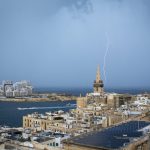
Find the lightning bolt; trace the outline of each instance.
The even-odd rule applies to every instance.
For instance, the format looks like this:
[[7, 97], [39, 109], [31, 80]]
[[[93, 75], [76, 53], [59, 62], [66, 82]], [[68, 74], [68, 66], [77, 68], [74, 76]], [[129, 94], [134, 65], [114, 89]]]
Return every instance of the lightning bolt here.
[[109, 49], [110, 44], [109, 39], [109, 37], [107, 31], [105, 34], [106, 38], [106, 50], [104, 56], [103, 70], [104, 78], [104, 79], [105, 84], [107, 79], [106, 74], [106, 59]]

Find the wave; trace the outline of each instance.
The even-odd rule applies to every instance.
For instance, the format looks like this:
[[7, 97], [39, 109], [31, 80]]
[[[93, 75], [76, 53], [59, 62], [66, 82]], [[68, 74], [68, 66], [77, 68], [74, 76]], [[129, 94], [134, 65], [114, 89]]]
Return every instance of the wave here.
[[27, 108], [19, 107], [16, 109], [20, 110], [33, 110], [46, 109], [56, 109], [69, 108], [75, 108], [75, 105], [72, 105], [68, 106], [64, 106], [50, 107], [25, 107]]

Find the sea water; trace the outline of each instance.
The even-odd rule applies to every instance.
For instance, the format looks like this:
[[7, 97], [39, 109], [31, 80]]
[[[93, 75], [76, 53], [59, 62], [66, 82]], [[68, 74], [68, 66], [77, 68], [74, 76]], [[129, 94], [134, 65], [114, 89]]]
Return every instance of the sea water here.
[[[76, 101], [53, 101], [49, 102], [0, 102], [0, 125], [4, 126], [4, 125], [12, 127], [21, 127], [22, 125], [22, 117], [25, 115], [30, 114], [34, 112], [43, 113], [48, 112], [52, 111], [51, 112], [59, 110], [68, 111], [71, 109], [77, 108], [76, 107]], [[69, 105], [66, 104], [70, 103], [69, 104]]]

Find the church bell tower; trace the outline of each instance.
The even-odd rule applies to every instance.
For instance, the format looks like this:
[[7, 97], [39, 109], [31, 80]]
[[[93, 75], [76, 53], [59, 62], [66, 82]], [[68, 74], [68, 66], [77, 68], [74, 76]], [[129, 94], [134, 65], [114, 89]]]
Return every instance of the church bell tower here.
[[100, 77], [100, 68], [98, 65], [96, 76], [96, 80], [95, 80], [93, 85], [94, 93], [100, 93], [102, 96], [104, 93], [104, 88], [103, 90], [104, 85], [103, 82]]

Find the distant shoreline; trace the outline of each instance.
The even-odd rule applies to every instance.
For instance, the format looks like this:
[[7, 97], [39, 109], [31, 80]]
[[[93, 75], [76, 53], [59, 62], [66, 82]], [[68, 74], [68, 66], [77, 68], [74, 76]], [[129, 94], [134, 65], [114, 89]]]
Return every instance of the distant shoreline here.
[[64, 97], [60, 98], [62, 97], [54, 99], [44, 98], [0, 98], [0, 102], [45, 102], [60, 101], [67, 101], [76, 100], [76, 97], [74, 96], [70, 97], [65, 97], [67, 98]]

